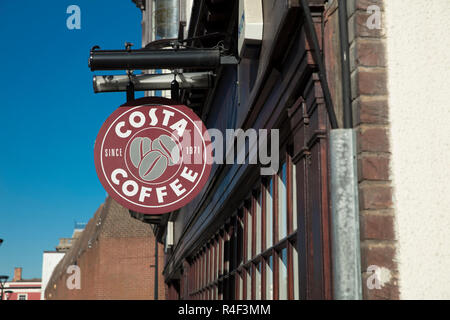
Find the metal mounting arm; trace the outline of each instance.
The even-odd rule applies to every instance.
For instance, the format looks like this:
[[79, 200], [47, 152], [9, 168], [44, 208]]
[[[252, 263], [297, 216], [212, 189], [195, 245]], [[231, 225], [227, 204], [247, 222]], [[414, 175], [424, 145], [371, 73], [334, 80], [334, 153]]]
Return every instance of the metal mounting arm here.
[[236, 58], [232, 56], [222, 56], [220, 49], [170, 49], [148, 50], [143, 49], [137, 50], [97, 50], [93, 49], [90, 53], [89, 66], [92, 71], [99, 70], [137, 70], [160, 69], [175, 69], [190, 68], [213, 69], [223, 64], [237, 64], [238, 62]]

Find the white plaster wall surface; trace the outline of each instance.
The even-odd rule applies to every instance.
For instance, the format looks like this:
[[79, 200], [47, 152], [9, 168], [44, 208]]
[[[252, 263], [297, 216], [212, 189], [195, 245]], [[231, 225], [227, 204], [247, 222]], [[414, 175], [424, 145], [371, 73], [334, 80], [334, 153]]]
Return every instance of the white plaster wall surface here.
[[390, 0], [385, 2], [387, 37], [388, 81], [391, 128], [390, 134], [392, 154], [391, 172], [393, 177], [395, 211], [397, 218], [397, 236], [399, 240], [399, 250], [398, 254], [400, 299], [450, 299], [450, 93], [450, 0]]
[[44, 300], [44, 295], [46, 287], [50, 278], [55, 268], [61, 259], [64, 257], [65, 253], [61, 252], [44, 252], [43, 257], [42, 277], [41, 284], [42, 288], [41, 293], [41, 300]]

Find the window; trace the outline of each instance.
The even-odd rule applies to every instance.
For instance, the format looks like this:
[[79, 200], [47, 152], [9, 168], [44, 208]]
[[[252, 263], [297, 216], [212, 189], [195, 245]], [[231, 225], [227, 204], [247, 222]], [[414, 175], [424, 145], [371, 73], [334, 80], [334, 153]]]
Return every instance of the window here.
[[242, 213], [242, 210], [240, 210], [237, 217], [236, 226], [236, 239], [237, 243], [236, 244], [237, 248], [236, 257], [236, 266], [234, 267], [238, 267], [243, 263], [244, 259], [244, 234], [245, 236], [244, 229], [244, 225]]
[[214, 269], [214, 260], [215, 262], [214, 255], [215, 253], [214, 248], [214, 244], [213, 242], [210, 246], [209, 264], [210, 268], [209, 272], [208, 274], [210, 279], [209, 282], [213, 283], [215, 279], [214, 274], [215, 276]]
[[216, 257], [216, 262], [217, 266], [216, 271], [216, 278], [218, 279], [221, 275], [221, 269], [220, 265], [221, 257], [221, 239], [220, 236], [217, 242], [218, 253]]
[[229, 250], [228, 233], [225, 229], [223, 234], [222, 241], [222, 274], [224, 275], [228, 273], [229, 271], [228, 267], [229, 265], [229, 258], [228, 256]]
[[287, 252], [287, 248], [283, 248], [285, 249], [282, 249], [279, 255], [279, 299], [282, 300], [286, 300], [288, 297], [288, 276], [287, 278], [288, 272]]
[[258, 262], [255, 268], [255, 299], [257, 300], [261, 300], [261, 262]]
[[198, 284], [199, 279], [199, 275], [198, 260], [198, 256], [195, 260], [193, 265], [194, 265], [195, 282], [194, 287], [194, 293], [199, 287], [199, 282]]
[[267, 185], [266, 193], [266, 197], [265, 220], [266, 222], [266, 249], [272, 247], [273, 243], [273, 189], [273, 180], [272, 177]]
[[205, 265], [205, 258], [204, 251], [202, 251], [201, 256], [201, 265], [200, 278], [201, 280], [200, 287], [204, 287], [206, 284], [205, 278], [204, 275], [206, 274]]
[[239, 272], [237, 275], [238, 275], [237, 280], [238, 278], [238, 286], [239, 290], [238, 293], [237, 300], [239, 300], [243, 299], [243, 277], [242, 273]]
[[278, 173], [250, 187], [246, 196], [239, 205], [236, 212], [220, 227], [216, 234], [206, 241], [192, 259], [193, 277], [193, 286], [188, 286], [190, 298], [199, 299], [203, 298], [217, 299], [268, 299], [296, 299], [300, 297], [299, 288], [298, 251], [296, 247], [296, 232], [297, 218], [296, 195], [297, 189], [295, 179], [296, 169], [293, 165], [290, 156], [286, 154]]
[[212, 279], [213, 281], [217, 280], [217, 259], [216, 257], [218, 256], [217, 249], [217, 244], [218, 243], [214, 242], [212, 247], [213, 253], [211, 257], [211, 262], [213, 263], [212, 270]]
[[27, 294], [19, 294], [18, 296], [18, 300], [27, 300]]
[[247, 268], [246, 281], [246, 288], [247, 290], [246, 295], [246, 299], [248, 300], [252, 300], [252, 269], [251, 266], [248, 270]]
[[295, 245], [292, 246], [293, 250], [293, 276], [294, 296], [294, 300], [298, 300], [299, 298], [299, 279], [298, 260], [298, 256], [297, 249]]
[[287, 194], [286, 190], [287, 182], [287, 169], [286, 162], [284, 162], [279, 173], [278, 178], [278, 224], [279, 228], [278, 233], [278, 240], [284, 239], [287, 235]]
[[246, 254], [247, 261], [251, 259], [252, 257], [252, 238], [253, 234], [252, 225], [252, 214], [251, 210], [246, 209], [247, 214], [246, 221], [246, 226], [247, 248], [247, 256]]
[[297, 190], [296, 171], [296, 165], [291, 164], [292, 171], [291, 178], [292, 183], [291, 181], [292, 189], [291, 187], [292, 197], [292, 230], [294, 233], [297, 229]]
[[224, 236], [226, 235], [222, 235], [221, 238], [220, 243], [221, 241], [220, 258], [220, 264], [221, 276], [222, 276], [226, 273], [225, 264], [225, 248], [224, 243], [225, 245]]
[[266, 266], [266, 299], [268, 300], [272, 300], [273, 298], [273, 257], [271, 256], [269, 256]]
[[261, 253], [261, 238], [262, 230], [261, 226], [262, 204], [262, 199], [261, 192], [258, 192], [254, 203], [255, 205], [255, 228], [254, 232], [255, 236], [255, 251], [256, 249], [255, 255], [257, 255]]
[[206, 279], [206, 285], [208, 285], [210, 281], [210, 247], [208, 247], [206, 248], [205, 261]]

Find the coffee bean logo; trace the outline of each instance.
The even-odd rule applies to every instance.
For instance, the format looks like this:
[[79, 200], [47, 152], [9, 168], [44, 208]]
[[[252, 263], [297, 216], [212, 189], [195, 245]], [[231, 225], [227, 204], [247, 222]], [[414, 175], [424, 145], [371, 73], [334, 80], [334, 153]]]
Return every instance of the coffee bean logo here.
[[152, 181], [160, 177], [164, 173], [167, 168], [168, 161], [166, 157], [157, 150], [151, 151], [146, 154], [142, 160], [139, 167], [139, 174], [141, 178], [147, 181]]
[[139, 168], [139, 166], [144, 156], [150, 151], [151, 151], [151, 141], [150, 139], [145, 137], [146, 138], [137, 137], [131, 142], [130, 149], [130, 157], [133, 164], [136, 168]]
[[154, 181], [163, 175], [168, 166], [176, 165], [180, 159], [180, 151], [175, 141], [170, 137], [166, 135], [161, 135], [152, 142], [148, 137], [137, 137], [130, 143], [130, 158], [134, 167], [138, 169], [139, 175], [144, 181]]
[[172, 166], [178, 163], [180, 156], [179, 149], [176, 143], [169, 136], [165, 135], [161, 135], [160, 137], [153, 141], [152, 145], [152, 149], [154, 150], [158, 150], [168, 158], [169, 162], [169, 166]]

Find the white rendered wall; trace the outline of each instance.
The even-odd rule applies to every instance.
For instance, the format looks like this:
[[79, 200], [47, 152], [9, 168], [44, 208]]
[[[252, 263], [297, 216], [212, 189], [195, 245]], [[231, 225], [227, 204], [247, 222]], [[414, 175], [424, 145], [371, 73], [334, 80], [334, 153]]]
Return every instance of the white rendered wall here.
[[41, 300], [44, 300], [44, 296], [46, 287], [49, 280], [52, 274], [54, 269], [62, 258], [64, 257], [65, 253], [61, 252], [44, 252], [43, 257], [42, 277], [42, 281]]
[[450, 299], [450, 105], [450, 0], [390, 0], [385, 2], [385, 22], [387, 30], [387, 43], [389, 104], [391, 125], [390, 139], [392, 152], [392, 175], [393, 179], [395, 212], [397, 219], [397, 236], [399, 240], [399, 250], [398, 254], [400, 299]]

